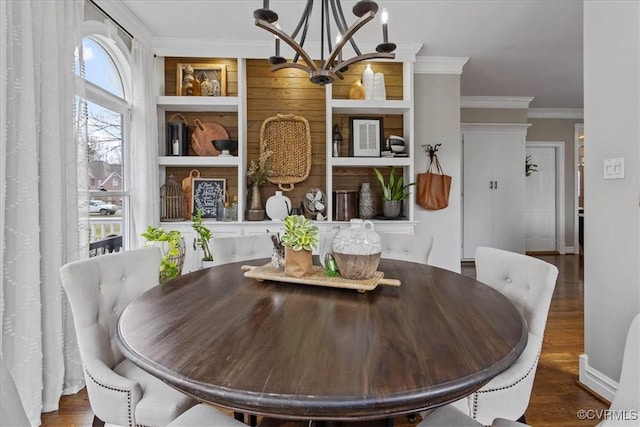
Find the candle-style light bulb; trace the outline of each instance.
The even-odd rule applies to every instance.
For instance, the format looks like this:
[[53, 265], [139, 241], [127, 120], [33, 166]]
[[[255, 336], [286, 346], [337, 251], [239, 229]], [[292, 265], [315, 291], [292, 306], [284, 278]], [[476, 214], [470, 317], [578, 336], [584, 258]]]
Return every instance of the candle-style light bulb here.
[[[339, 45], [342, 40], [342, 36], [341, 34], [337, 34], [336, 39], [336, 47]], [[342, 62], [342, 50], [340, 50], [338, 54], [338, 61], [341, 62]]]
[[383, 8], [381, 12], [381, 22], [383, 25], [383, 41], [384, 43], [388, 43], [388, 30], [387, 25], [389, 17], [386, 8]]

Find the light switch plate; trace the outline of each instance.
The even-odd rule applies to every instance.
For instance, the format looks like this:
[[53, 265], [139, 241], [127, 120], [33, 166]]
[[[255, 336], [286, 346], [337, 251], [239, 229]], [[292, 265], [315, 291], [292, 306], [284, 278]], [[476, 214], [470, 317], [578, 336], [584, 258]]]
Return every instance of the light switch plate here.
[[604, 164], [603, 179], [624, 179], [624, 170], [625, 158], [613, 158], [611, 159], [604, 159]]

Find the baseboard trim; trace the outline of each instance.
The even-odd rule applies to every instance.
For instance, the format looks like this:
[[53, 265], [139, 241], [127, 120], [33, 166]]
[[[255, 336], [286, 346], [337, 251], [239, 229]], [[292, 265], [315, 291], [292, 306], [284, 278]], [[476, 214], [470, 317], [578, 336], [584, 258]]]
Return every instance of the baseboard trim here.
[[[562, 248], [561, 246], [561, 254], [575, 254], [579, 253], [578, 251], [577, 253], [574, 246], [563, 246]], [[563, 249], [564, 251], [563, 253], [562, 251]]]
[[602, 398], [610, 402], [612, 401], [618, 388], [618, 383], [592, 367], [588, 363], [588, 354], [583, 354], [579, 356], [579, 382], [584, 386]]

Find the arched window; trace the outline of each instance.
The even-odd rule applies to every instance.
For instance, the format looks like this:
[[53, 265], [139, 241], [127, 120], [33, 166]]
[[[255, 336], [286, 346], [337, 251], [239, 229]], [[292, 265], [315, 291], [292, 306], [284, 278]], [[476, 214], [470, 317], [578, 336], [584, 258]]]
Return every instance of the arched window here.
[[129, 195], [127, 185], [127, 147], [130, 125], [129, 78], [130, 74], [129, 53], [122, 41], [108, 35], [114, 33], [107, 24], [91, 22], [87, 24], [88, 30], [76, 52], [76, 61], [75, 68], [81, 87], [79, 100], [80, 108], [79, 116], [83, 117], [84, 130], [83, 135], [86, 140], [87, 164], [87, 174], [86, 181], [88, 201], [90, 257], [96, 255], [126, 246], [128, 242]]

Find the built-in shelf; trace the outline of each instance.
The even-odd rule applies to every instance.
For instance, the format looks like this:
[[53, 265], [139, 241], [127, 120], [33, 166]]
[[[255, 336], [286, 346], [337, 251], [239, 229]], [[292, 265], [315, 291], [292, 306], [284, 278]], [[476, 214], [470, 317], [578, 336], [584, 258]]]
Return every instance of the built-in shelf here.
[[358, 114], [401, 114], [410, 110], [412, 102], [404, 100], [380, 100], [382, 101], [365, 100], [333, 99], [331, 102], [333, 113]]
[[409, 157], [382, 157], [378, 158], [368, 157], [334, 157], [331, 159], [333, 167], [383, 167], [387, 166], [402, 167], [409, 166], [413, 161], [413, 159]]
[[188, 167], [223, 167], [227, 166], [231, 167], [235, 167], [239, 166], [239, 158], [235, 156], [163, 156], [159, 156], [159, 166], [174, 166], [179, 167], [183, 166]]
[[239, 102], [239, 98], [235, 96], [216, 97], [208, 96], [157, 96], [156, 103], [158, 107], [166, 111], [199, 112], [213, 111], [226, 112], [231, 112], [238, 111]]

